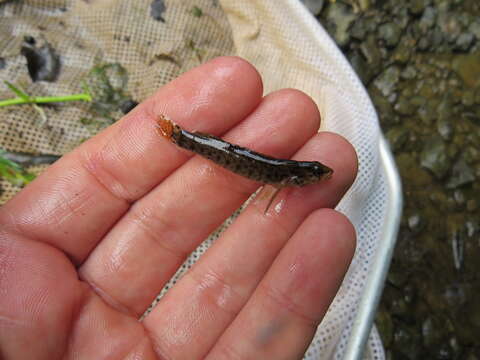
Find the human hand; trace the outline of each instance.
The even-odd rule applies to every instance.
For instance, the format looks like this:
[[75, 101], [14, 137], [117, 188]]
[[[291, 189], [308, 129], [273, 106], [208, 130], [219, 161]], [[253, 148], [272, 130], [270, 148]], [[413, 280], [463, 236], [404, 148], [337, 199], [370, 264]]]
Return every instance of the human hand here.
[[[261, 78], [253, 67], [241, 59], [225, 57], [216, 59], [188, 72], [162, 88], [121, 120], [62, 158], [0, 209], [0, 358], [12, 359], [301, 359], [340, 284], [355, 249], [355, 231], [344, 216], [332, 210], [356, 177], [357, 161], [353, 147], [340, 136], [330, 133], [317, 133], [320, 119], [318, 110], [311, 99], [297, 90], [280, 90], [262, 98]], [[320, 161], [335, 170], [332, 179], [309, 187], [284, 189], [277, 197], [269, 212], [264, 214], [267, 198], [260, 194], [197, 263], [167, 294], [143, 321], [138, 320], [187, 255], [257, 188], [257, 184], [179, 149], [157, 134], [155, 117], [162, 112], [186, 129], [221, 135], [228, 141], [277, 157]]]

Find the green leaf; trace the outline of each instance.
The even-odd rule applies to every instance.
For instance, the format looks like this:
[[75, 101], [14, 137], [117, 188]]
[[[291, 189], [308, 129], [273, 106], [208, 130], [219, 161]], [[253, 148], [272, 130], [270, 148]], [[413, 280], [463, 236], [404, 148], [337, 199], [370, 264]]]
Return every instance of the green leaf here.
[[8, 88], [20, 98], [26, 101], [26, 102], [30, 102], [31, 100], [30, 96], [20, 89], [11, 83], [7, 81], [4, 81], [4, 82]]
[[198, 18], [203, 16], [203, 12], [201, 8], [195, 5], [195, 7], [194, 5], [191, 11], [193, 16], [198, 17]]
[[28, 172], [24, 169], [18, 164], [12, 161], [7, 159], [2, 156], [3, 151], [0, 150], [0, 177], [4, 178], [8, 181], [17, 186], [23, 186], [29, 183], [35, 178], [34, 174]]

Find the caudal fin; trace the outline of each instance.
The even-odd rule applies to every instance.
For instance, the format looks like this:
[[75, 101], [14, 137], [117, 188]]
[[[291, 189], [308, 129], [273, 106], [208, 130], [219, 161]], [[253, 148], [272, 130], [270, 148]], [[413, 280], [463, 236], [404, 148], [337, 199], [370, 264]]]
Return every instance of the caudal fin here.
[[170, 140], [172, 137], [174, 130], [174, 124], [164, 115], [162, 114], [157, 117], [156, 121], [158, 126], [158, 132], [164, 137]]

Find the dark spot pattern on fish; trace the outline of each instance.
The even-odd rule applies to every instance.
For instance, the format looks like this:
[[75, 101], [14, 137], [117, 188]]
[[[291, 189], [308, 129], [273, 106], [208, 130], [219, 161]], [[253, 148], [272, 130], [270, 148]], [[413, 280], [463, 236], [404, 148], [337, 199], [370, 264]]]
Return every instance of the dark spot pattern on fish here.
[[198, 154], [235, 173], [255, 181], [276, 186], [280, 188], [287, 186], [305, 186], [331, 177], [333, 170], [319, 162], [313, 161], [298, 161], [283, 159], [278, 159], [225, 141], [212, 135], [195, 132], [190, 132], [181, 128], [169, 120], [162, 114], [157, 120], [159, 133], [180, 147]]

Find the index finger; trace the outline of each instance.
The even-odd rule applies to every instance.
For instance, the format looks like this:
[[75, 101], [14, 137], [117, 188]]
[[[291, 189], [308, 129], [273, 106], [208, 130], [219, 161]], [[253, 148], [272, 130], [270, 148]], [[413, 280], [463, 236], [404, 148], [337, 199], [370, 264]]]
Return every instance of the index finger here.
[[168, 113], [178, 123], [189, 128], [218, 135], [223, 133], [247, 116], [260, 103], [263, 89], [260, 76], [250, 63], [235, 57], [221, 57], [213, 60], [190, 71], [161, 88], [152, 96], [118, 122], [62, 158], [0, 209], [0, 221], [8, 231], [20, 233], [29, 238], [51, 244], [68, 254], [76, 264], [80, 264], [107, 232], [129, 208], [130, 204], [146, 194], [186, 160], [188, 155], [180, 153], [164, 140], [160, 140], [155, 129], [155, 117], [161, 113]]

